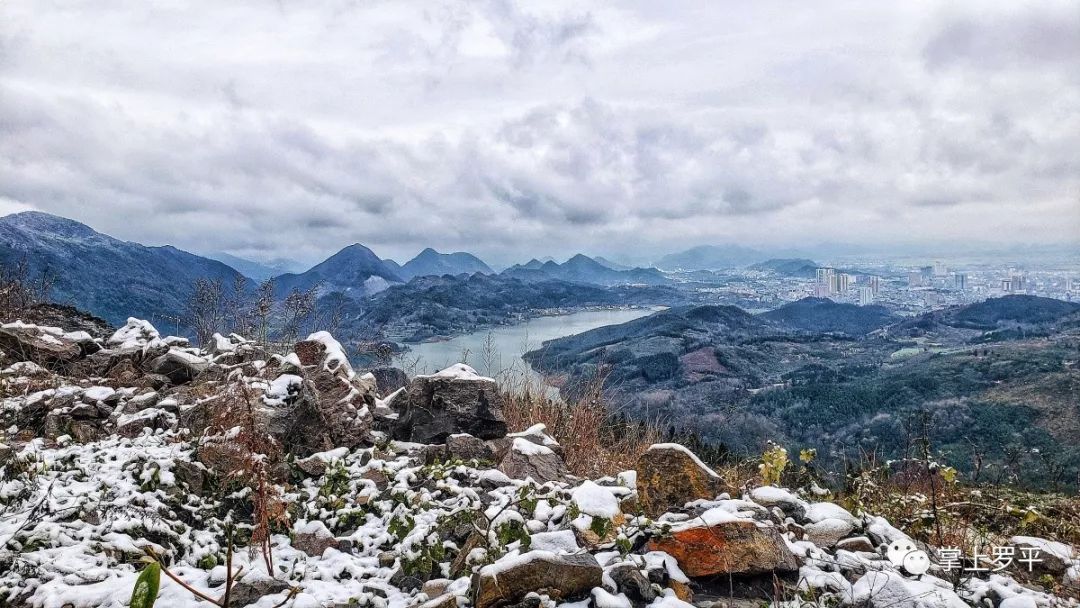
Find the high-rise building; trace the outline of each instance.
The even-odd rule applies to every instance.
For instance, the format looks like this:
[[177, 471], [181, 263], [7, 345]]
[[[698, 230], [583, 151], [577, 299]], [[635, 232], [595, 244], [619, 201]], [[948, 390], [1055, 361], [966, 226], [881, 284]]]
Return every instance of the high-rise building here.
[[967, 278], [965, 273], [957, 272], [953, 274], [953, 288], [962, 291], [966, 290], [966, 280]]
[[933, 275], [937, 277], [945, 277], [948, 273], [948, 269], [946, 265], [941, 261], [935, 261], [933, 265]]
[[858, 292], [859, 294], [859, 305], [864, 306], [872, 304], [874, 300], [874, 294], [872, 288], [864, 286], [859, 288]]
[[921, 272], [917, 271], [913, 271], [908, 273], [908, 285], [912, 287], [923, 286], [923, 277]]
[[880, 291], [880, 280], [881, 280], [879, 276], [872, 275], [867, 278], [867, 285], [871, 290], [872, 294], [875, 298], [879, 295]]
[[853, 282], [854, 276], [846, 273], [833, 274], [834, 284], [834, 293], [846, 293], [849, 291], [851, 283]]
[[832, 294], [836, 293], [836, 276], [835, 269], [827, 267], [817, 268], [817, 279], [816, 292], [819, 297], [827, 297]]
[[921, 283], [924, 285], [929, 285], [933, 283], [934, 271], [934, 266], [926, 266], [921, 268], [920, 267]]

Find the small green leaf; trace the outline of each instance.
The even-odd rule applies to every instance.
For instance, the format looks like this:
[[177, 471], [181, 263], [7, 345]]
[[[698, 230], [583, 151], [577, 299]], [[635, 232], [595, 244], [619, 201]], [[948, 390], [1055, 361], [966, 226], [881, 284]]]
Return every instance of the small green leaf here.
[[153, 608], [157, 597], [160, 583], [160, 564], [155, 561], [149, 565], [142, 571], [135, 584], [130, 603], [130, 608]]

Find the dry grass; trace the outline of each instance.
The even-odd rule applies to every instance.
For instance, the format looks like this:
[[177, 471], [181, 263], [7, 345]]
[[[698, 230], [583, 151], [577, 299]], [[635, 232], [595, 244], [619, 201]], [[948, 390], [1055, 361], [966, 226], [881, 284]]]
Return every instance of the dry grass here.
[[650, 445], [660, 441], [661, 434], [655, 425], [617, 420], [608, 409], [602, 394], [603, 378], [596, 378], [580, 391], [581, 397], [568, 402], [562, 399], [549, 396], [545, 388], [527, 380], [518, 380], [512, 385], [503, 382], [504, 407], [503, 411], [511, 432], [521, 431], [537, 423], [544, 423], [548, 432], [564, 449], [567, 468], [575, 475], [592, 478], [608, 475], [635, 468], [638, 459]]

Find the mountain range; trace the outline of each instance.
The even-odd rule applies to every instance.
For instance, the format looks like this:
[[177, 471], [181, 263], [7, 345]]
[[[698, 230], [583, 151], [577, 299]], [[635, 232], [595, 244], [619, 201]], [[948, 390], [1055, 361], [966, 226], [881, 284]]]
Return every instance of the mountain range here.
[[[465, 252], [441, 253], [429, 247], [403, 265], [383, 259], [359, 242], [348, 246], [303, 272], [274, 272], [276, 268], [224, 253], [215, 253], [213, 259], [167, 246], [151, 247], [106, 236], [76, 221], [40, 212], [23, 212], [0, 218], [0, 262], [9, 265], [26, 259], [33, 279], [47, 272], [52, 282], [52, 299], [92, 312], [115, 324], [122, 324], [129, 315], [147, 318], [182, 331], [182, 318], [195, 281], [201, 278], [217, 280], [230, 287], [242, 277], [252, 279], [244, 289], [253, 289], [252, 283], [273, 277], [276, 297], [282, 299], [293, 290], [308, 290], [318, 286], [320, 295], [339, 293], [357, 301], [421, 277], [476, 274], [495, 275], [491, 268], [476, 256]], [[562, 282], [601, 287], [628, 285], [663, 285], [670, 282], [661, 272], [650, 268], [619, 269], [580, 254], [563, 263], [534, 261], [507, 269], [501, 276], [518, 281], [550, 283], [541, 290], [545, 295], [564, 291], [573, 297], [540, 297], [537, 302], [515, 299], [518, 311], [549, 306], [599, 304], [627, 301], [636, 291], [626, 296], [599, 297], [553, 284]], [[510, 283], [500, 293], [528, 294]]]
[[483, 274], [494, 274], [493, 270], [479, 258], [467, 252], [441, 253], [431, 248], [426, 248], [419, 254], [401, 267], [397, 273], [407, 280], [420, 276], [434, 276], [482, 273]]
[[714, 270], [741, 267], [760, 261], [764, 256], [761, 252], [745, 247], [734, 245], [715, 246], [711, 245], [704, 245], [691, 248], [684, 251], [667, 255], [656, 262], [657, 268], [668, 271]]
[[646, 285], [663, 285], [672, 281], [656, 268], [635, 268], [624, 270], [618, 270], [582, 254], [577, 254], [561, 264], [551, 261], [543, 262], [533, 259], [525, 264], [513, 265], [501, 274], [525, 280], [561, 280], [570, 282], [612, 286], [633, 284]]
[[1080, 379], [1075, 364], [1080, 341], [1080, 304], [1032, 296], [1007, 296], [902, 319], [877, 311], [810, 298], [756, 316], [731, 306], [682, 306], [626, 323], [549, 341], [525, 357], [536, 369], [558, 378], [564, 394], [572, 397], [601, 378], [611, 402], [623, 404], [621, 411], [638, 419], [659, 420], [740, 454], [760, 453], [768, 440], [797, 448], [816, 448], [823, 462], [835, 463], [872, 454], [880, 458], [902, 457], [915, 441], [927, 441], [960, 466], [971, 466], [970, 454], [977, 453], [986, 467], [1008, 467], [1012, 451], [1043, 453], [1051, 460], [1046, 469], [1031, 473], [1031, 484], [1052, 483], [1063, 469], [1070, 480], [1080, 471], [1080, 413], [1074, 402]]
[[9, 266], [26, 260], [32, 280], [47, 275], [52, 284], [51, 295], [56, 302], [72, 305], [100, 316], [114, 324], [122, 324], [130, 316], [148, 319], [165, 327], [175, 326], [177, 317], [183, 312], [193, 282], [204, 277], [232, 284], [241, 274], [226, 264], [168, 246], [152, 247], [120, 240], [100, 233], [76, 221], [40, 212], [29, 211], [0, 217], [0, 263]]

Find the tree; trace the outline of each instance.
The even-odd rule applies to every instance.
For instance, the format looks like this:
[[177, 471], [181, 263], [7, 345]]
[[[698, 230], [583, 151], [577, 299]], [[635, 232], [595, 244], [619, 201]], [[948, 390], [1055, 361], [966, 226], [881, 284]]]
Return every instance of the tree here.
[[222, 281], [218, 279], [199, 278], [195, 281], [187, 306], [187, 316], [195, 333], [198, 343], [203, 345], [208, 344], [213, 334], [222, 331], [225, 321], [225, 301]]

